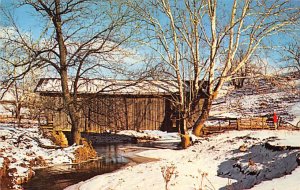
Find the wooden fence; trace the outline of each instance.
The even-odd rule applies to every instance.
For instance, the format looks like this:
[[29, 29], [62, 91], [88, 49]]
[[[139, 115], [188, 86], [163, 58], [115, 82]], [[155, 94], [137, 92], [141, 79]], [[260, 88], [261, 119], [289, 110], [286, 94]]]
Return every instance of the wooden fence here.
[[[242, 118], [238, 119], [232, 118], [215, 118], [215, 120], [219, 120], [220, 121], [218, 125], [206, 127], [203, 128], [203, 132], [204, 134], [217, 133], [230, 130], [250, 130], [267, 129], [271, 129], [269, 130], [275, 129], [273, 121], [269, 121], [267, 117], [253, 117], [251, 118]], [[220, 123], [222, 122], [221, 121], [226, 123], [225, 125]]]
[[268, 125], [266, 117], [255, 117], [251, 118], [245, 118], [237, 119], [237, 128], [238, 130], [249, 129], [272, 129], [274, 128], [273, 126], [275, 125], [270, 126], [270, 124]]

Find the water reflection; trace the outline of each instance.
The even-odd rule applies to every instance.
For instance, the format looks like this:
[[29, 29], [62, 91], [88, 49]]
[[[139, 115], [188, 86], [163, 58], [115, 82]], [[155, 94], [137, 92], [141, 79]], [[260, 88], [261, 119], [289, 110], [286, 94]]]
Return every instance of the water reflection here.
[[119, 154], [118, 145], [108, 145], [106, 146], [99, 146], [95, 147], [99, 155], [104, 156], [102, 159], [74, 165], [65, 165], [57, 166], [36, 170], [36, 175], [27, 183], [23, 185], [25, 190], [41, 190], [39, 189], [48, 190], [55, 190], [64, 189], [64, 188], [77, 183], [91, 178], [98, 175], [111, 172], [116, 170], [128, 163], [128, 159], [120, 155]]

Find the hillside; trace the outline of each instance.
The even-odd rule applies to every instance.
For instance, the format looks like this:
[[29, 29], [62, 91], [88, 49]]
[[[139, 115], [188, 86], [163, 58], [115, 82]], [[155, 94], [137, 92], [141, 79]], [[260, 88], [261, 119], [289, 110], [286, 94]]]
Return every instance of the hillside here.
[[224, 87], [220, 97], [214, 102], [210, 115], [217, 117], [230, 117], [235, 118], [250, 117], [254, 117], [270, 115], [275, 111], [282, 120], [282, 121], [299, 127], [300, 117], [300, 74], [294, 74], [280, 77], [259, 78], [255, 80], [249, 81], [241, 89], [235, 89], [231, 86], [228, 85]]

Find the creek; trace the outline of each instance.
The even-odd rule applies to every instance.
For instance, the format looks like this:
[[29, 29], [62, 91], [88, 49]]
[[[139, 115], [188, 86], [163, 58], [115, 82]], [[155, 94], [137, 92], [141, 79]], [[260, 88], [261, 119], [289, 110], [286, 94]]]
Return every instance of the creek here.
[[35, 170], [35, 176], [22, 186], [26, 190], [58, 190], [63, 189], [69, 186], [77, 183], [91, 178], [97, 175], [112, 172], [119, 169], [127, 164], [129, 160], [120, 154], [120, 147], [131, 146], [130, 144], [123, 145], [117, 144], [113, 144], [109, 145], [98, 145], [94, 147], [101, 158], [99, 159], [86, 162], [78, 164], [74, 164], [58, 165], [50, 167]]
[[173, 144], [147, 144], [142, 143], [140, 144], [116, 144], [98, 145], [94, 146], [94, 147], [98, 154], [102, 158], [78, 164], [74, 164], [58, 165], [50, 167], [35, 170], [35, 176], [26, 183], [22, 185], [25, 190], [58, 190], [63, 189], [74, 184], [87, 180], [95, 176], [116, 171], [130, 162], [139, 163], [150, 161], [154, 161], [143, 157], [134, 156], [132, 153], [128, 158], [124, 156], [124, 152], [135, 152], [138, 148], [138, 151], [144, 150], [149, 148], [173, 148], [176, 146]]

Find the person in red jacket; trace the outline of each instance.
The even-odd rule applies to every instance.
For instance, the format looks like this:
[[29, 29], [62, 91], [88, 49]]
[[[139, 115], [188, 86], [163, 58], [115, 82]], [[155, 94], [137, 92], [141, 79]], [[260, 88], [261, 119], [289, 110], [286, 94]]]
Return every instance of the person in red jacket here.
[[274, 128], [277, 129], [278, 127], [278, 117], [275, 111], [274, 110], [273, 116]]

